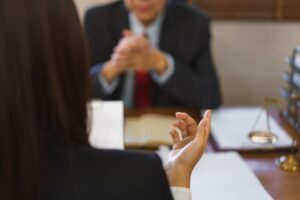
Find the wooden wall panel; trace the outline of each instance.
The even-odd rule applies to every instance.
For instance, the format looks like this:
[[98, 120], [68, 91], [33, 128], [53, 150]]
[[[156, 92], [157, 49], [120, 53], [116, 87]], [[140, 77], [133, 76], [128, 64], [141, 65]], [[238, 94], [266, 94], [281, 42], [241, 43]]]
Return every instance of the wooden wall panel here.
[[284, 21], [284, 19], [291, 20], [295, 20], [300, 19], [300, 0], [282, 0], [281, 7], [282, 16], [281, 16]]
[[203, 10], [207, 11], [210, 16], [215, 19], [231, 19], [266, 20], [295, 20], [300, 19], [300, 0], [192, 0], [191, 2]]

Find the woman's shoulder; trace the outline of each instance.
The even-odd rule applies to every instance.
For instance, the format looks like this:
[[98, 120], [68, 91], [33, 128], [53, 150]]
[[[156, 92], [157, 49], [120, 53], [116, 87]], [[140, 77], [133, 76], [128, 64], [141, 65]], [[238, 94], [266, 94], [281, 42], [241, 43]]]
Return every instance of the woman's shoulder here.
[[155, 199], [159, 200], [172, 199], [165, 174], [159, 157], [154, 153], [146, 153], [130, 151], [110, 150], [95, 149], [86, 145], [76, 145], [73, 149], [71, 156], [70, 162], [56, 162], [56, 167], [51, 169], [51, 176], [49, 180], [48, 194], [55, 194], [52, 199], [71, 199], [65, 198], [68, 193], [78, 197], [87, 197], [84, 199]]
[[76, 146], [75, 149], [74, 153], [77, 158], [77, 159], [84, 160], [99, 162], [103, 163], [104, 162], [123, 163], [123, 165], [126, 160], [127, 165], [128, 164], [132, 163], [130, 162], [139, 163], [160, 163], [160, 161], [159, 157], [156, 153], [150, 152], [135, 151], [129, 150], [115, 150], [101, 149], [97, 149], [87, 145], [82, 145], [80, 146]]
[[[135, 180], [142, 179], [147, 179], [152, 180], [154, 175], [160, 174], [164, 173], [161, 161], [159, 157], [156, 153], [142, 152], [132, 151], [110, 150], [97, 149], [87, 146], [77, 146], [74, 155], [74, 160], [79, 168], [79, 170], [85, 169], [89, 169], [89, 173], [93, 171], [94, 174], [98, 174], [102, 176], [122, 176], [125, 180], [130, 178], [130, 176], [135, 176]], [[105, 172], [105, 174], [102, 173]]]

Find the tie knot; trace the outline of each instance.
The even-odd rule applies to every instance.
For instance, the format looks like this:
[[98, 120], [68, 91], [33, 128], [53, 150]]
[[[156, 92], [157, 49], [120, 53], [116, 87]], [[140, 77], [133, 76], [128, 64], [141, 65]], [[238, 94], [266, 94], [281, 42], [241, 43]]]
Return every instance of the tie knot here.
[[147, 32], [145, 30], [143, 33], [143, 37], [148, 38], [149, 36]]

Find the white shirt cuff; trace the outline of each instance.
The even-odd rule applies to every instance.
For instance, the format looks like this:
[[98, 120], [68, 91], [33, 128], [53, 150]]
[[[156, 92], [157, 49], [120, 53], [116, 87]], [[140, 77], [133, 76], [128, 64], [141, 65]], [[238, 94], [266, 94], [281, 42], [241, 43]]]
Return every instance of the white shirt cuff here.
[[153, 78], [153, 80], [160, 84], [164, 84], [171, 76], [174, 72], [175, 68], [174, 63], [174, 59], [170, 54], [166, 53], [165, 53], [167, 61], [167, 68], [163, 73], [159, 75], [159, 74], [155, 72], [151, 72], [151, 74]]
[[182, 187], [170, 187], [172, 195], [173, 195], [174, 200], [191, 200], [192, 198], [190, 189]]
[[109, 83], [104, 77], [101, 72], [100, 74], [99, 72], [99, 76], [98, 77], [99, 81], [103, 88], [106, 95], [108, 95], [112, 93], [116, 88], [120, 80], [118, 79], [120, 78], [117, 78], [113, 80]]

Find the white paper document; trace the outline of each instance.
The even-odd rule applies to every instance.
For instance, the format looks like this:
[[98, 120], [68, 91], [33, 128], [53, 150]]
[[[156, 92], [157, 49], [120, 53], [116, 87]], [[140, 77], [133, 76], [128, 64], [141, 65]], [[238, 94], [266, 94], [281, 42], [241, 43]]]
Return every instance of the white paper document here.
[[214, 153], [204, 154], [201, 160], [196, 166], [193, 171], [191, 181], [191, 185], [192, 199], [195, 200], [260, 200], [271, 200], [272, 198], [264, 188], [260, 182], [255, 175], [238, 154], [233, 152], [229, 152], [225, 153]]
[[124, 136], [123, 132], [124, 126], [124, 112], [123, 103], [120, 101], [93, 101], [88, 106], [91, 124], [91, 131], [90, 135], [89, 140], [92, 146], [96, 148], [115, 149], [124, 149]]
[[[272, 132], [279, 138], [275, 144], [258, 144], [254, 143], [248, 138], [249, 131], [267, 130], [267, 119], [265, 111], [258, 107], [251, 107], [249, 108], [221, 108], [213, 111], [212, 116], [212, 134], [220, 150], [232, 149], [239, 150], [253, 150], [260, 149], [264, 150], [280, 148], [286, 148], [291, 147], [292, 143], [292, 139], [278, 124], [270, 115], [269, 119], [271, 132]], [[257, 122], [254, 128], [254, 130], [252, 130], [256, 119], [260, 119]], [[258, 118], [259, 114], [262, 110], [262, 112], [259, 118]]]

